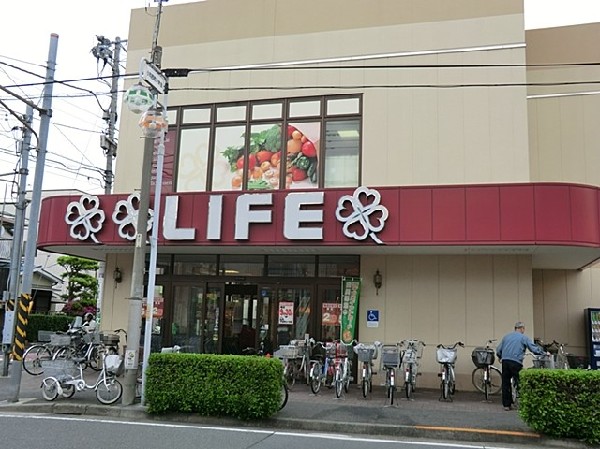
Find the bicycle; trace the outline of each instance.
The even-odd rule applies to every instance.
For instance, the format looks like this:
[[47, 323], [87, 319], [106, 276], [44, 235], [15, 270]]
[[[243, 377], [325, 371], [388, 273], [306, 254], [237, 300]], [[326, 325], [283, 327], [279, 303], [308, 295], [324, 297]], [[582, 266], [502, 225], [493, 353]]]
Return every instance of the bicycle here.
[[273, 354], [282, 360], [284, 365], [284, 377], [289, 387], [293, 386], [296, 381], [304, 380], [307, 384], [309, 381], [309, 372], [310, 368], [309, 364], [309, 360], [311, 340], [291, 340], [289, 345], [283, 345]]
[[322, 385], [326, 385], [329, 389], [333, 387], [334, 371], [334, 365], [333, 358], [330, 357], [326, 349], [326, 345], [321, 342], [316, 342], [313, 349], [310, 362], [309, 377], [309, 383], [312, 393], [316, 395], [320, 392]]
[[402, 359], [402, 362], [404, 374], [404, 386], [406, 398], [411, 399], [416, 387], [416, 379], [419, 374], [419, 361], [422, 355], [422, 351], [426, 344], [420, 340], [411, 339], [401, 341], [401, 347], [405, 347]]
[[362, 363], [361, 388], [364, 399], [367, 398], [372, 391], [373, 360], [377, 359], [378, 355], [378, 348], [380, 345], [379, 341], [371, 344], [358, 343], [352, 350], [357, 354], [358, 363]]
[[382, 355], [381, 360], [381, 368], [386, 372], [385, 383], [387, 397], [390, 401], [390, 405], [394, 405], [394, 400], [397, 388], [396, 377], [396, 370], [400, 368], [402, 357], [402, 352], [399, 343], [394, 344], [396, 345], [381, 345], [381, 351]]
[[52, 359], [83, 359], [85, 366], [84, 368], [89, 367], [96, 371], [102, 370], [102, 360], [101, 351], [105, 349], [101, 342], [99, 333], [88, 333], [80, 327], [67, 332], [70, 337], [70, 344], [59, 349], [53, 354]]
[[340, 341], [335, 341], [325, 349], [333, 356], [334, 364], [334, 382], [336, 398], [341, 398], [342, 390], [346, 393], [348, 393], [351, 380], [352, 382], [351, 369], [351, 362], [348, 356], [348, 345]]
[[493, 365], [495, 358], [495, 354], [490, 345], [497, 340], [488, 340], [485, 347], [477, 347], [472, 350], [472, 361], [476, 367], [472, 373], [472, 383], [475, 388], [484, 394], [486, 401], [489, 401], [489, 396], [497, 394], [501, 390], [502, 382], [502, 371], [497, 367]]
[[[546, 353], [552, 354], [553, 360], [552, 359], [553, 364], [552, 368], [563, 369], [570, 369], [569, 359], [568, 361], [569, 354], [564, 351], [564, 347], [568, 344], [558, 342], [554, 340], [550, 343], [545, 343], [539, 339], [535, 339], [534, 342], [539, 346], [543, 348]], [[548, 368], [548, 362], [541, 356], [536, 359], [534, 356], [534, 367], [539, 368]], [[536, 361], [537, 359], [537, 366], [536, 367]]]
[[452, 401], [452, 397], [455, 392], [456, 381], [454, 367], [457, 356], [457, 346], [464, 347], [463, 343], [458, 340], [455, 344], [446, 346], [442, 344], [437, 344], [436, 361], [441, 364], [441, 372], [437, 375], [441, 377], [441, 385], [440, 383], [441, 395], [440, 399], [448, 400]]
[[65, 398], [69, 398], [73, 396], [76, 391], [82, 391], [86, 389], [91, 389], [95, 390], [97, 400], [103, 404], [114, 404], [122, 396], [122, 386], [116, 377], [122, 369], [122, 358], [118, 355], [106, 355], [102, 351], [102, 368], [95, 382], [88, 385], [83, 376], [84, 364], [84, 360], [80, 359], [57, 359], [43, 362], [44, 368], [49, 375], [43, 379], [41, 386], [42, 390], [42, 395], [45, 400], [52, 401], [56, 399], [59, 395]]
[[[28, 373], [35, 376], [40, 375], [44, 372], [42, 365], [44, 361], [52, 360], [58, 352], [69, 347], [71, 344], [74, 333], [70, 330], [66, 333], [62, 332], [50, 333], [46, 331], [38, 331], [38, 340], [46, 342], [33, 344], [26, 349], [23, 355], [23, 369]], [[50, 341], [45, 341], [47, 339]]]

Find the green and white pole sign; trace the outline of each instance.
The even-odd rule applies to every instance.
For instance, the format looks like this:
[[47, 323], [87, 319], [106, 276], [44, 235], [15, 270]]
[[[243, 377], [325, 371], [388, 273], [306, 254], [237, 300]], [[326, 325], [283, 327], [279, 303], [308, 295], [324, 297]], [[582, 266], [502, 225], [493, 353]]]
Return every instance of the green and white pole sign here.
[[354, 278], [342, 277], [342, 291], [341, 334], [340, 338], [343, 343], [347, 344], [351, 344], [355, 334], [356, 319], [360, 294], [360, 286], [361, 282], [360, 278]]

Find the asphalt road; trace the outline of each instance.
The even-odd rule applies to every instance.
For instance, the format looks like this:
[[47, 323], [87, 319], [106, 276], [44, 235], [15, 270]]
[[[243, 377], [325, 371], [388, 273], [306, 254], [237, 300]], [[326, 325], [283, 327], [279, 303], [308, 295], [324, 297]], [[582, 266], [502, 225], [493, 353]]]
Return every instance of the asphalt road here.
[[216, 448], [233, 449], [305, 449], [309, 447], [325, 447], [329, 449], [361, 449], [365, 448], [382, 449], [443, 449], [524, 448], [525, 446], [500, 444], [496, 445], [471, 443], [467, 444], [452, 442], [363, 437], [355, 435], [332, 435], [303, 432], [290, 432], [270, 430], [226, 427], [210, 427], [198, 425], [120, 420], [97, 418], [81, 418], [60, 416], [0, 413], [0, 428], [4, 433], [2, 449], [52, 449], [81, 448], [90, 449], [127, 448], [162, 449], [166, 448], [183, 449], [212, 449]]

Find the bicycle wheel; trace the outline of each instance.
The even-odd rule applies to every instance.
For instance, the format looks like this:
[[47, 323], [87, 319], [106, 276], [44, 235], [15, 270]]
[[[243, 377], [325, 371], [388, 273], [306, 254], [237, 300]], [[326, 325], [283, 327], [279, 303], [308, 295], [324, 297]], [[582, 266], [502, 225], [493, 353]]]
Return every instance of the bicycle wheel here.
[[39, 375], [43, 373], [43, 369], [42, 364], [43, 361], [51, 360], [52, 355], [49, 349], [42, 345], [33, 345], [26, 350], [23, 355], [23, 367], [25, 371], [31, 375]]
[[343, 385], [345, 393], [349, 392], [350, 379], [351, 365], [349, 361], [345, 361], [347, 362], [344, 364], [343, 375]]
[[63, 387], [63, 391], [62, 396], [64, 398], [70, 398], [74, 395], [76, 390], [74, 385], [72, 384], [68, 384]]
[[388, 398], [390, 401], [390, 405], [393, 405], [394, 403], [395, 394], [396, 390], [395, 377], [395, 369], [388, 369], [386, 375], [387, 379], [386, 383], [388, 387], [388, 391], [387, 392]]
[[448, 399], [450, 395], [449, 372], [448, 367], [444, 365], [442, 371], [441, 393], [441, 395], [444, 400], [448, 400]]
[[413, 392], [414, 385], [413, 384], [413, 375], [412, 366], [409, 366], [408, 371], [406, 375], [405, 382], [405, 394], [407, 399], [411, 399]]
[[511, 387], [512, 403], [515, 408], [518, 408], [518, 382], [515, 378], [511, 378]]
[[475, 368], [472, 373], [472, 383], [473, 385], [479, 392], [484, 393], [485, 389], [484, 390], [485, 380], [484, 382], [485, 377], [485, 373], [483, 368]]
[[101, 381], [96, 387], [96, 396], [98, 401], [103, 404], [112, 404], [116, 402], [121, 397], [122, 393], [122, 386], [119, 381], [113, 378], [106, 378], [106, 381]]
[[294, 372], [294, 368], [292, 362], [288, 360], [285, 365], [284, 368], [284, 379], [285, 379], [288, 386], [289, 387], [293, 386], [295, 382]]
[[320, 362], [314, 362], [311, 369], [310, 374], [310, 387], [313, 394], [318, 394], [321, 388], [322, 382], [321, 380], [322, 366]]
[[490, 367], [489, 380], [489, 384], [488, 386], [490, 395], [494, 395], [498, 394], [501, 390], [502, 386], [502, 374], [500, 369], [492, 365]]
[[58, 384], [59, 384], [57, 380], [53, 378], [47, 378], [43, 380], [41, 387], [42, 389], [42, 395], [45, 400], [51, 401], [55, 400], [58, 396]]
[[452, 397], [455, 394], [456, 388], [455, 376], [453, 366], [449, 366], [448, 368], [448, 372], [449, 392]]
[[281, 390], [281, 395], [279, 407], [279, 410], [283, 409], [287, 403], [289, 394], [287, 385], [283, 382], [282, 381]]
[[335, 392], [336, 398], [340, 398], [341, 396], [343, 385], [342, 371], [340, 367], [337, 367], [335, 373], [335, 381], [334, 379], [335, 385]]
[[99, 350], [98, 346], [93, 346], [89, 354], [87, 361], [87, 365], [95, 371], [100, 371], [102, 368], [102, 354]]
[[369, 385], [369, 379], [370, 375], [368, 367], [366, 362], [363, 363], [362, 378], [362, 393], [364, 398], [367, 398], [368, 394], [370, 390]]

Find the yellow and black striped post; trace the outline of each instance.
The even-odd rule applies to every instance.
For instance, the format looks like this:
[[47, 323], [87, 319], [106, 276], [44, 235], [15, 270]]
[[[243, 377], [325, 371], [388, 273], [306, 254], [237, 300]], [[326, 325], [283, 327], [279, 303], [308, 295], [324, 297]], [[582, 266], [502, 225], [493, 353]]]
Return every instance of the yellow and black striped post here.
[[14, 338], [13, 356], [16, 361], [22, 361], [23, 354], [25, 349], [26, 337], [26, 329], [28, 322], [28, 316], [32, 309], [33, 305], [33, 301], [30, 294], [22, 294], [18, 302], [18, 309], [16, 312], [16, 322]]

